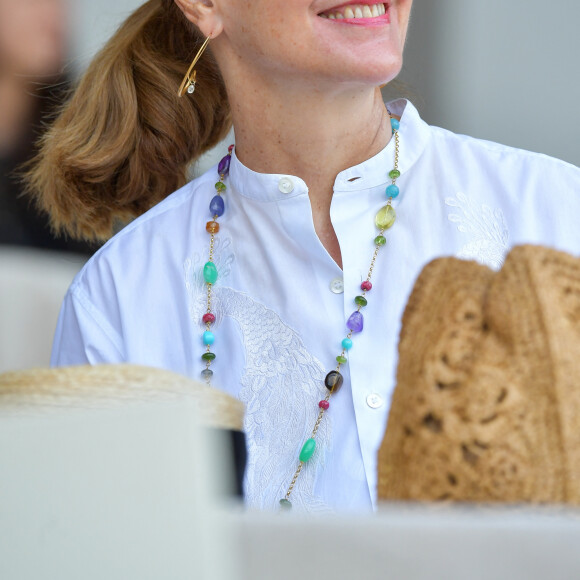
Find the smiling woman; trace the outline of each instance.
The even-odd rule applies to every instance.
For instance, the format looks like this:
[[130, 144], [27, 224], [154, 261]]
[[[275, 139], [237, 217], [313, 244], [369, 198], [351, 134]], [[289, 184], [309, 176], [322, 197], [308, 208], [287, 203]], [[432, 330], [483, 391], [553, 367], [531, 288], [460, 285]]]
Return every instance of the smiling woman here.
[[[149, 0], [132, 15], [93, 62], [71, 100], [46, 137], [29, 185], [38, 202], [52, 212], [55, 226], [78, 236], [106, 238], [115, 220], [139, 216], [92, 258], [69, 289], [58, 325], [53, 354], [53, 364], [128, 362], [158, 366], [202, 379], [244, 401], [249, 458], [245, 482], [246, 503], [259, 508], [291, 507], [311, 511], [369, 509], [376, 503], [376, 454], [383, 435], [396, 371], [399, 322], [415, 278], [427, 262], [438, 256], [455, 255], [499, 267], [511, 245], [538, 242], [574, 252], [580, 248], [580, 232], [573, 217], [580, 212], [580, 171], [550, 158], [456, 135], [427, 125], [407, 100], [383, 103], [379, 86], [394, 79], [400, 70], [412, 1], [394, 0], [386, 3], [319, 0]], [[226, 134], [233, 122], [237, 142], [217, 166], [185, 186], [186, 167]]]

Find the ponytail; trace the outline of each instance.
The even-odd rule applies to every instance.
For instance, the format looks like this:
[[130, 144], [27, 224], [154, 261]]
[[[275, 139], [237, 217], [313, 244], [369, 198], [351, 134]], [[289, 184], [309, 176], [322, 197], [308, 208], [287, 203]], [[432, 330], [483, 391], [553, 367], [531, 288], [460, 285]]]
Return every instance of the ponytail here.
[[203, 41], [201, 34], [184, 16], [172, 0], [150, 0], [131, 15], [93, 61], [59, 116], [41, 140], [39, 153], [26, 176], [28, 190], [41, 210], [49, 212], [54, 231], [89, 240], [110, 238], [116, 220], [126, 221], [141, 214], [186, 182], [187, 167], [190, 163], [225, 137], [231, 125], [231, 116], [224, 84], [210, 48], [196, 66], [198, 83], [195, 95], [178, 98], [177, 90], [195, 52]]

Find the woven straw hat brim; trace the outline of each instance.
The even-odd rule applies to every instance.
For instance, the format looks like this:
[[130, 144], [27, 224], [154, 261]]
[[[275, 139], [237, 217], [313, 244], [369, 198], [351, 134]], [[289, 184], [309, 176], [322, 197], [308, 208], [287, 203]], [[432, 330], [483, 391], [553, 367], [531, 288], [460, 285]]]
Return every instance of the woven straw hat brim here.
[[129, 364], [42, 368], [0, 374], [0, 414], [13, 412], [17, 409], [32, 411], [45, 412], [55, 407], [98, 408], [109, 408], [136, 401], [166, 401], [185, 396], [193, 399], [199, 412], [199, 417], [204, 425], [241, 431], [243, 427], [244, 405], [238, 400], [223, 392], [176, 373], [156, 368]]
[[436, 260], [427, 266], [419, 277], [404, 314], [399, 351], [397, 382], [385, 437], [379, 453], [378, 494], [382, 500], [445, 500], [491, 502], [545, 502], [580, 504], [580, 259], [547, 248], [522, 246], [511, 251], [501, 271], [496, 273], [475, 263], [449, 258]]

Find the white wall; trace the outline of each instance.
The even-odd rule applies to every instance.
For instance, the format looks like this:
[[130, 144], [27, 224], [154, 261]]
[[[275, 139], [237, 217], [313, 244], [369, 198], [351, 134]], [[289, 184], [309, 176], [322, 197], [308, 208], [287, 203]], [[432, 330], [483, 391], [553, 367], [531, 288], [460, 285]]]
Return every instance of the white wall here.
[[550, 154], [580, 165], [578, 107], [580, 103], [580, 34], [577, 29], [580, 18], [580, 4], [571, 0], [452, 0], [415, 0], [405, 64], [402, 78], [415, 94], [422, 113], [429, 122], [460, 132]]
[[144, 3], [143, 0], [68, 0], [71, 17], [71, 65], [74, 71], [80, 71], [86, 68], [92, 57], [115, 31], [121, 22], [134, 10], [140, 5]]

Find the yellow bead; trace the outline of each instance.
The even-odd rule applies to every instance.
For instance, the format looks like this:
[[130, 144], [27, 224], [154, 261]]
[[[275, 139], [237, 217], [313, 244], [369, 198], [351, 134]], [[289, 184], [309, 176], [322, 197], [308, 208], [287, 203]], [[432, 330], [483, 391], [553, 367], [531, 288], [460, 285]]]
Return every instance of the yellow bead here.
[[395, 222], [396, 218], [396, 214], [394, 208], [390, 205], [385, 205], [377, 214], [375, 220], [376, 225], [379, 229], [384, 230], [389, 229]]

